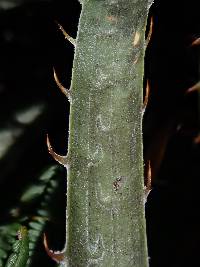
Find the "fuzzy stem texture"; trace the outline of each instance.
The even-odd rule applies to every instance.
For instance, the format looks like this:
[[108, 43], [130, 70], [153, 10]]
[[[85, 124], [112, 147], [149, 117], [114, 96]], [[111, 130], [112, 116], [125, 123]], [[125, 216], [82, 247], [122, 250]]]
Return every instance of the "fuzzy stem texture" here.
[[144, 196], [143, 161], [142, 127], [143, 78], [145, 43], [145, 33], [147, 16], [150, 3], [146, 0], [82, 0], [82, 9], [78, 29], [72, 75], [68, 157], [69, 161], [67, 185], [67, 224], [65, 262], [65, 266], [70, 267], [147, 267], [148, 263], [146, 239]]

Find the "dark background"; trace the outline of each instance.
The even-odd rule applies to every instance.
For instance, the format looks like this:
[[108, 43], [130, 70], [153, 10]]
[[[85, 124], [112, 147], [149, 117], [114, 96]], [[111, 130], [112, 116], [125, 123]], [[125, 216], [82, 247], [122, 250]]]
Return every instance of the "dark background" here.
[[[153, 16], [154, 24], [152, 38], [146, 51], [145, 78], [150, 80], [150, 92], [149, 103], [144, 118], [144, 153], [145, 161], [151, 160], [153, 189], [150, 194], [146, 206], [147, 227], [150, 262], [150, 267], [192, 267], [199, 266], [199, 250], [200, 232], [199, 209], [200, 149], [198, 137], [200, 126], [199, 116], [200, 104], [197, 91], [187, 94], [187, 89], [196, 83], [200, 78], [200, 46], [190, 46], [195, 39], [200, 36], [200, 26], [198, 1], [159, 0], [154, 2], [149, 15]], [[57, 88], [53, 79], [53, 65], [64, 86], [69, 89], [73, 56], [74, 51], [72, 45], [66, 41], [56, 25], [55, 20], [59, 22], [71, 36], [75, 37], [80, 10], [80, 6], [77, 0], [4, 0], [0, 0], [0, 200], [0, 224], [5, 224], [9, 219], [9, 211], [16, 203], [28, 181], [34, 180], [38, 173], [47, 165], [53, 163], [45, 145], [47, 132], [56, 151], [64, 155], [67, 150], [67, 143], [69, 104], [65, 97]], [[50, 247], [61, 250], [64, 242], [65, 200], [65, 172], [62, 168], [59, 192], [60, 200], [57, 204], [57, 214], [54, 222], [49, 222], [46, 228], [50, 241]], [[37, 115], [34, 120], [26, 122], [18, 116], [32, 107], [37, 107]], [[42, 252], [36, 266], [53, 266], [52, 261]], [[1, 152], [3, 146], [5, 151]]]

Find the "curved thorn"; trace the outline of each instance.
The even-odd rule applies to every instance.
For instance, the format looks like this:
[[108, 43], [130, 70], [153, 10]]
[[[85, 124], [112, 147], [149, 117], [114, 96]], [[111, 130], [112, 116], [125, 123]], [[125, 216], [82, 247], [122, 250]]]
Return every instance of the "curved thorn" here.
[[62, 156], [54, 152], [54, 150], [53, 150], [51, 145], [50, 142], [48, 135], [47, 133], [47, 144], [48, 150], [50, 154], [54, 159], [55, 160], [61, 164], [62, 165], [67, 166], [68, 164], [68, 157], [66, 156]]
[[198, 82], [187, 90], [186, 93], [186, 94], [196, 91], [200, 91], [200, 81]]
[[56, 21], [55, 21], [59, 28], [63, 34], [66, 40], [67, 39], [75, 48], [76, 44], [76, 40], [73, 38], [68, 34], [67, 33], [64, 29], [61, 24], [60, 24]]
[[192, 42], [191, 46], [195, 46], [200, 45], [200, 37], [198, 38], [197, 38]]
[[146, 89], [145, 96], [143, 104], [143, 109], [142, 107], [143, 113], [144, 113], [148, 103], [150, 91], [149, 80], [147, 79]]
[[148, 163], [147, 178], [147, 182], [145, 188], [145, 203], [147, 202], [147, 198], [152, 189], [151, 184], [152, 178], [151, 180], [152, 176], [151, 178], [152, 174], [151, 169], [151, 164], [149, 159]]
[[59, 251], [53, 251], [49, 249], [47, 241], [46, 235], [44, 232], [43, 241], [44, 247], [49, 257], [58, 263], [62, 262], [64, 259], [64, 253]]
[[152, 174], [151, 167], [151, 163], [149, 159], [148, 163], [148, 167], [147, 178], [147, 187], [150, 191], [151, 187], [151, 182]]
[[146, 47], [147, 47], [151, 39], [153, 30], [153, 15], [150, 20], [150, 26], [147, 38], [146, 39]]
[[70, 90], [67, 89], [62, 85], [57, 76], [55, 69], [53, 67], [54, 78], [57, 85], [63, 94], [66, 95], [67, 98], [70, 99]]

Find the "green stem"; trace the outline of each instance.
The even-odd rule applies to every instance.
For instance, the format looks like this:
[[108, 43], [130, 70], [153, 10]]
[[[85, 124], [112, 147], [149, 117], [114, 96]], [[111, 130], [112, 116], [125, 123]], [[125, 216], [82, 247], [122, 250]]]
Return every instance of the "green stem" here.
[[65, 258], [65, 266], [72, 267], [99, 266], [104, 267], [148, 267], [144, 206], [143, 152], [142, 139], [142, 130], [143, 72], [145, 45], [144, 37], [149, 4], [147, 0], [82, 0], [82, 9], [77, 36], [71, 88], [71, 101], [69, 147], [68, 157], [70, 163], [68, 169], [67, 198], [67, 234]]

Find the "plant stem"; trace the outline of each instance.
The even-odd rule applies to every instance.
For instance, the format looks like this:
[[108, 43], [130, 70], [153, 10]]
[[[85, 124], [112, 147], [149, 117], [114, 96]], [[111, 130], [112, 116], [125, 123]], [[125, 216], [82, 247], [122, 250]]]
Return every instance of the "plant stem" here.
[[67, 190], [67, 234], [65, 258], [65, 266], [72, 267], [99, 266], [104, 267], [148, 267], [144, 205], [143, 151], [142, 136], [143, 71], [145, 47], [145, 33], [149, 4], [147, 0], [84, 0], [82, 4], [82, 8], [77, 35], [71, 87], [71, 100], [68, 156], [69, 160]]

